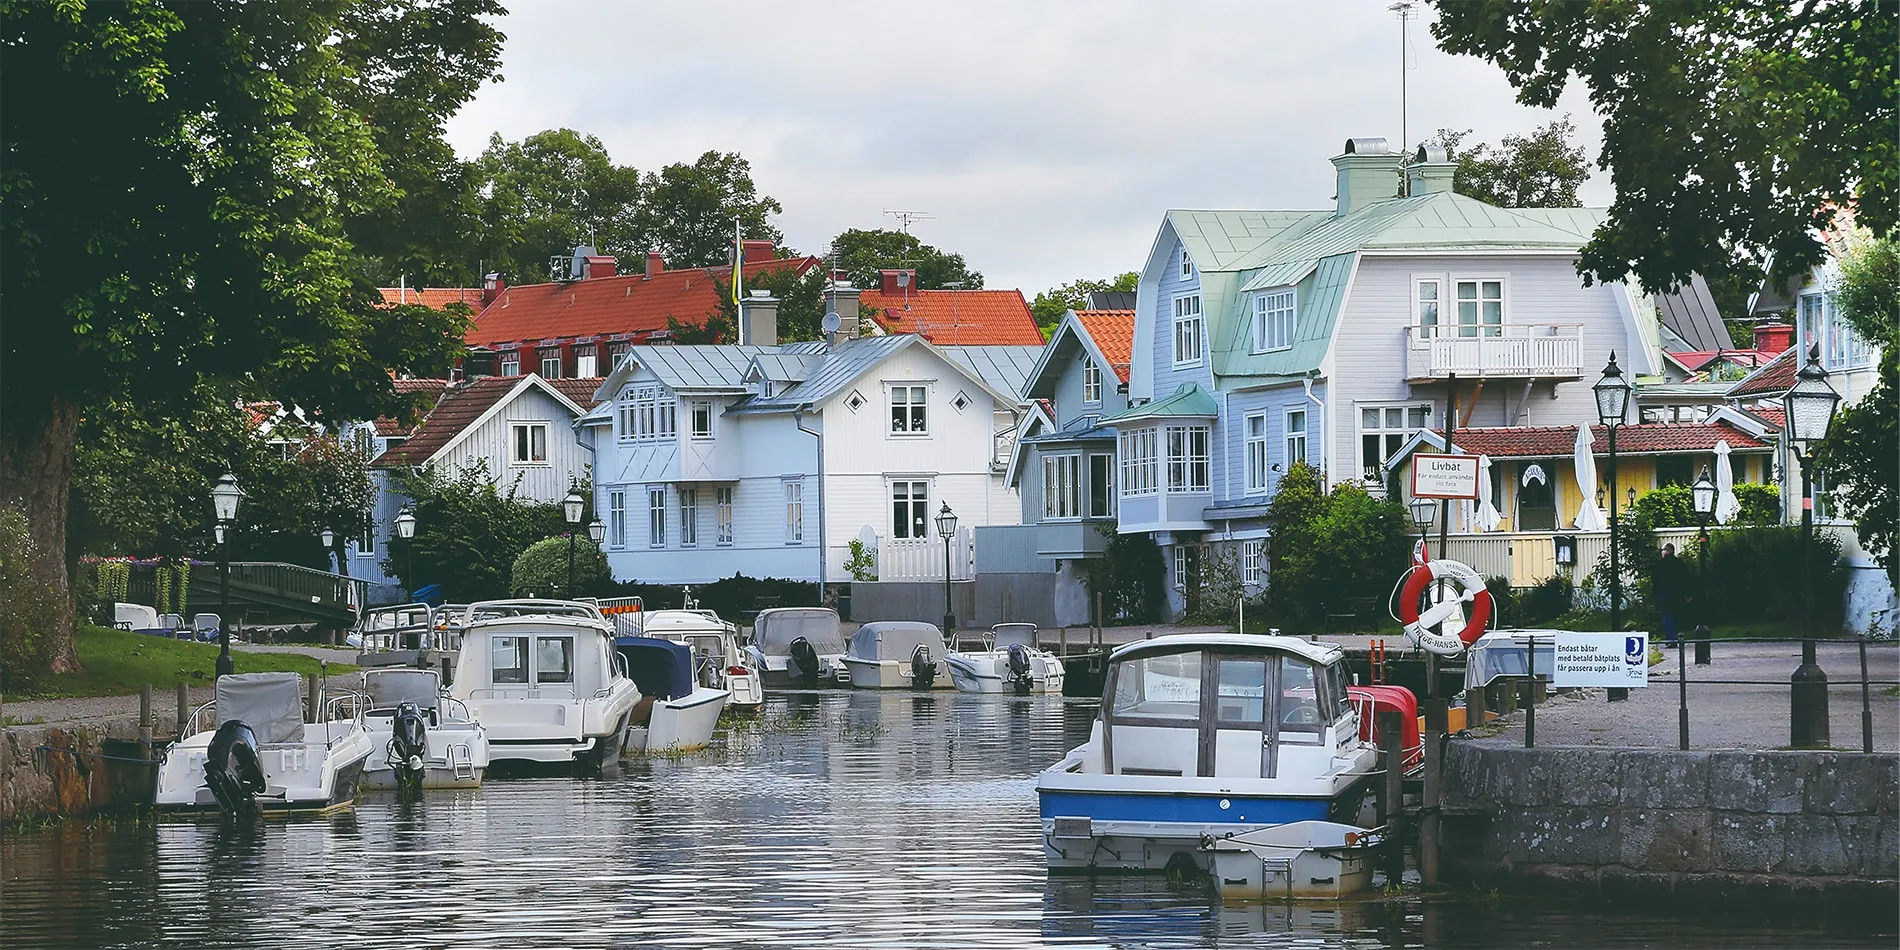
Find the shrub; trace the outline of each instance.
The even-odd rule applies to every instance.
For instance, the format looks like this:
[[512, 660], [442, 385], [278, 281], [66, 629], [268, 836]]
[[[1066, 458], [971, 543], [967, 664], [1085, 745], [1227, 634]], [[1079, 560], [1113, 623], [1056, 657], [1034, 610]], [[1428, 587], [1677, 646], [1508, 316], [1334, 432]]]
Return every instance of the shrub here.
[[1182, 619], [1188, 623], [1214, 625], [1230, 624], [1236, 622], [1238, 601], [1244, 595], [1237, 544], [1208, 544], [1201, 547], [1195, 590], [1187, 599], [1189, 608]]
[[871, 582], [877, 579], [876, 561], [878, 552], [875, 547], [865, 544], [862, 540], [854, 538], [848, 543], [850, 554], [843, 567], [852, 576], [853, 580], [860, 582]]
[[1512, 585], [1510, 579], [1502, 576], [1485, 577], [1485, 587], [1491, 595], [1494, 605], [1491, 627], [1495, 629], [1522, 626], [1521, 609], [1516, 589]]
[[1699, 523], [1694, 508], [1692, 490], [1686, 485], [1667, 485], [1638, 496], [1634, 508], [1625, 516], [1647, 516], [1652, 528], [1677, 527], [1693, 527]]
[[[1801, 530], [1798, 526], [1773, 525], [1741, 528], [1712, 533], [1704, 564], [1692, 545], [1686, 564], [1691, 578], [1700, 580], [1706, 592], [1691, 609], [1693, 622], [1722, 623], [1757, 623], [1764, 620], [1798, 624], [1802, 617]], [[1816, 534], [1809, 550], [1809, 576], [1813, 585], [1814, 627], [1817, 631], [1830, 632], [1841, 630], [1848, 570], [1841, 562], [1840, 542], [1829, 534]]]
[[[517, 497], [514, 485], [502, 489], [493, 483], [483, 463], [463, 468], [452, 477], [431, 466], [415, 474], [397, 475], [391, 486], [396, 493], [412, 499], [418, 526], [414, 539], [390, 538], [382, 566], [411, 590], [428, 583], [439, 584], [448, 602], [463, 602], [507, 596], [521, 585], [511, 585], [510, 568], [529, 545], [568, 531], [560, 503], [536, 503]], [[579, 490], [590, 506], [583, 512], [582, 525], [592, 519], [590, 488], [583, 482]], [[563, 549], [556, 578], [565, 578], [565, 553]]]
[[570, 591], [567, 576], [569, 539], [565, 537], [549, 537], [530, 545], [514, 560], [510, 576], [511, 592], [518, 595], [562, 596], [598, 596], [611, 582], [607, 561], [597, 545], [590, 538], [578, 537], [573, 540], [573, 583]]
[[1527, 627], [1545, 625], [1570, 612], [1574, 605], [1574, 588], [1571, 578], [1564, 574], [1558, 574], [1541, 581], [1529, 588], [1519, 599], [1519, 622]]
[[666, 585], [642, 584], [635, 581], [607, 585], [603, 595], [641, 597], [647, 610], [682, 608], [689, 588], [698, 608], [712, 610], [724, 619], [737, 623], [748, 623], [760, 609], [770, 606], [820, 606], [817, 583], [779, 578], [754, 578], [736, 573], [732, 576], [702, 585]]
[[0, 510], [0, 610], [6, 619], [0, 623], [0, 687], [8, 691], [18, 691], [32, 683], [44, 665], [40, 655], [43, 640], [59, 621], [59, 593], [34, 575], [32, 568], [37, 556], [37, 547], [24, 514], [15, 507]]
[[1354, 484], [1341, 484], [1323, 497], [1316, 491], [1317, 477], [1294, 479], [1302, 466], [1298, 465], [1288, 474], [1269, 509], [1268, 519], [1275, 532], [1269, 587], [1271, 608], [1277, 613], [1310, 620], [1322, 617], [1328, 603], [1370, 595], [1375, 600], [1392, 586], [1407, 565], [1411, 543], [1408, 514], [1396, 501], [1376, 499]]
[[1103, 556], [1086, 560], [1089, 592], [1102, 595], [1104, 623], [1154, 623], [1165, 619], [1167, 569], [1158, 546], [1148, 534], [1120, 534], [1113, 524], [1102, 524], [1098, 529], [1108, 538]]
[[1771, 484], [1742, 483], [1733, 487], [1741, 508], [1735, 520], [1739, 524], [1764, 525], [1778, 525], [1782, 519], [1781, 496], [1779, 486]]

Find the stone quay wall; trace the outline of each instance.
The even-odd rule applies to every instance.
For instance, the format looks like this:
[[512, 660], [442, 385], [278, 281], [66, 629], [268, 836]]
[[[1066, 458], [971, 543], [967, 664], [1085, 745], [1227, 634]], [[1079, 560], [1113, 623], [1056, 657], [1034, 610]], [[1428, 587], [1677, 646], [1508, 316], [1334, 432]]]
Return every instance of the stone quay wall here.
[[1444, 763], [1441, 865], [1446, 880], [1483, 887], [1599, 894], [1620, 899], [1663, 899], [1716, 902], [1821, 901], [1893, 917], [1900, 885], [1900, 756], [1822, 751], [1732, 751], [1619, 750], [1575, 747], [1526, 749], [1479, 742], [1448, 742]]
[[83, 815], [151, 804], [154, 768], [138, 761], [141, 757], [136, 716], [58, 725], [12, 726], [0, 730], [0, 826], [15, 821]]

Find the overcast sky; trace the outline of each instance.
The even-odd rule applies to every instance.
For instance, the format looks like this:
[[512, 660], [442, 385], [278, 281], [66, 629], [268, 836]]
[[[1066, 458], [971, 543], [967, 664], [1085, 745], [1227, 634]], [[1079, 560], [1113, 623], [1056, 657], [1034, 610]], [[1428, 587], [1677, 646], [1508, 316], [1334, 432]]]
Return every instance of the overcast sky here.
[[[1335, 191], [1331, 158], [1349, 136], [1400, 138], [1399, 26], [1387, 0], [993, 2], [651, 3], [509, 0], [502, 83], [487, 86], [448, 126], [449, 139], [465, 158], [479, 153], [492, 132], [514, 141], [544, 129], [566, 127], [599, 136], [616, 162], [650, 170], [712, 150], [737, 151], [750, 161], [756, 185], [785, 206], [776, 223], [793, 247], [816, 254], [843, 228], [896, 227], [887, 209], [921, 210], [935, 216], [911, 226], [923, 242], [963, 253], [992, 288], [1020, 287], [1028, 295], [1066, 281], [1138, 269], [1168, 208], [1327, 208]], [[1494, 142], [1569, 112], [1594, 163], [1601, 127], [1575, 83], [1554, 113], [1520, 107], [1499, 70], [1480, 60], [1439, 52], [1425, 28], [1433, 12], [1424, 6], [1411, 27], [1410, 140], [1444, 127], [1474, 130], [1471, 141]], [[1582, 190], [1585, 204], [1607, 205], [1612, 191], [1601, 171]]]

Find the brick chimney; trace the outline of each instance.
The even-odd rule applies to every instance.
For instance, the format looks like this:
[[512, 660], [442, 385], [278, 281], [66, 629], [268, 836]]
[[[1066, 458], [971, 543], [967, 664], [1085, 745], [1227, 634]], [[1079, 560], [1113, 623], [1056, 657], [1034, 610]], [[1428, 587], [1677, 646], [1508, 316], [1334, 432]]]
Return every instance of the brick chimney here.
[[851, 285], [848, 280], [834, 279], [829, 292], [830, 299], [829, 304], [839, 314], [840, 322], [836, 336], [841, 339], [851, 339], [860, 335], [860, 291]]
[[1793, 326], [1779, 322], [1763, 322], [1755, 325], [1753, 331], [1756, 351], [1777, 354], [1788, 349], [1792, 344]]
[[1335, 217], [1346, 216], [1375, 202], [1393, 198], [1398, 194], [1403, 156], [1393, 153], [1384, 137], [1348, 139], [1342, 153], [1330, 160], [1337, 170], [1336, 205]]
[[507, 288], [505, 281], [498, 273], [488, 273], [484, 278], [480, 299], [481, 307], [485, 308], [494, 302]]
[[917, 292], [915, 269], [880, 269], [880, 290], [883, 295], [898, 296]]
[[657, 251], [649, 251], [646, 255], [646, 261], [644, 275], [647, 280], [657, 275], [664, 272], [663, 256]]
[[744, 260], [749, 263], [754, 263], [776, 259], [776, 248], [773, 240], [743, 240], [742, 245]]
[[779, 299], [771, 296], [769, 290], [754, 289], [743, 299], [739, 331], [741, 344], [763, 346], [777, 346], [777, 322]]
[[592, 279], [617, 276], [617, 259], [611, 255], [591, 255], [586, 258], [586, 278]]

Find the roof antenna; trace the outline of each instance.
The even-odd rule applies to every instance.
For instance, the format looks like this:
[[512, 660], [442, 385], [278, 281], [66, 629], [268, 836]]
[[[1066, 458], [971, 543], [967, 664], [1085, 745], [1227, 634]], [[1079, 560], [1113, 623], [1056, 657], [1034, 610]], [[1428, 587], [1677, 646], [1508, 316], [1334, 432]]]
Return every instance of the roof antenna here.
[[1408, 114], [1409, 110], [1408, 95], [1407, 59], [1409, 22], [1415, 15], [1414, 0], [1398, 0], [1389, 6], [1388, 10], [1397, 14], [1401, 27], [1401, 138], [1399, 152], [1401, 156], [1405, 155], [1409, 143]]

